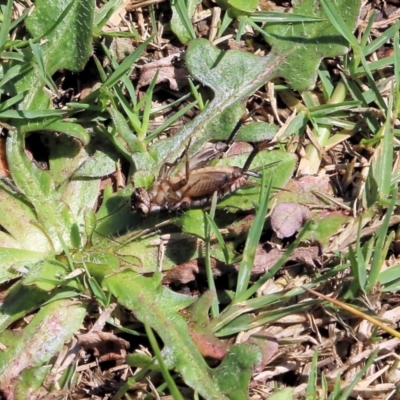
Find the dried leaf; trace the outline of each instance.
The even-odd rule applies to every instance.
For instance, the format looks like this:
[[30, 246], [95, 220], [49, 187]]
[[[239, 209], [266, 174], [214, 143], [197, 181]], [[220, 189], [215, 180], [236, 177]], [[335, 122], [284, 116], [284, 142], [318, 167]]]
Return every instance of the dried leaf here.
[[139, 80], [137, 86], [138, 90], [144, 86], [147, 86], [152, 80], [157, 72], [158, 71], [156, 83], [167, 82], [169, 83], [169, 87], [173, 90], [178, 90], [187, 85], [188, 72], [185, 67], [175, 61], [180, 60], [180, 53], [174, 53], [167, 57], [147, 64], [142, 67]]
[[[283, 255], [284, 251], [275, 247], [268, 243], [257, 245], [257, 248], [252, 273], [252, 277], [255, 277], [268, 271], [279, 259]], [[298, 247], [291, 255], [287, 261], [301, 262], [308, 266], [315, 268], [320, 267], [322, 259], [320, 248], [317, 246], [310, 246], [308, 247]]]
[[[172, 269], [166, 272], [165, 273], [162, 282], [164, 284], [170, 284], [178, 282], [182, 284], [186, 284], [196, 279], [198, 275], [206, 276], [204, 258], [197, 258], [176, 266]], [[236, 270], [236, 266], [228, 265], [220, 261], [215, 258], [211, 258], [211, 268], [213, 269], [213, 273], [214, 277], [218, 277], [228, 273]]]
[[277, 205], [272, 212], [271, 217], [271, 225], [278, 238], [282, 239], [287, 238], [293, 236], [296, 232], [302, 225], [307, 218], [307, 208], [296, 203], [286, 202]]
[[82, 347], [86, 350], [93, 350], [94, 354], [99, 360], [99, 362], [104, 362], [106, 361], [124, 359], [126, 356], [126, 350], [130, 347], [130, 343], [114, 335], [114, 334], [107, 332], [94, 331], [86, 334], [77, 335], [77, 338]]

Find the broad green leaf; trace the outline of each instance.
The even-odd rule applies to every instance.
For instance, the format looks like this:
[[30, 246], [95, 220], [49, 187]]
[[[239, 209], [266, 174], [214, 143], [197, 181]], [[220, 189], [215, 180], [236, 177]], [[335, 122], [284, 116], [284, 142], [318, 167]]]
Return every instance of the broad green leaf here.
[[[54, 2], [49, 0], [40, 0], [35, 3], [35, 8], [33, 12], [26, 20], [26, 27], [35, 39], [43, 39], [42, 52], [45, 72], [49, 76], [53, 75], [56, 71], [64, 68], [74, 71], [82, 70], [92, 52], [91, 37], [95, 4], [94, 0], [62, 0]], [[39, 110], [49, 108], [50, 99], [47, 93], [43, 90], [45, 83], [43, 79], [38, 79], [37, 67], [34, 63], [23, 76], [15, 84], [17, 92], [28, 92], [23, 102], [23, 109]]]
[[234, 138], [235, 141], [239, 141], [252, 142], [254, 143], [263, 141], [272, 140], [274, 136], [277, 132], [279, 127], [274, 124], [271, 124], [263, 122], [253, 122], [242, 126], [237, 133]]
[[128, 229], [139, 226], [142, 220], [138, 215], [132, 212], [130, 205], [130, 200], [131, 190], [125, 190], [114, 193], [111, 184], [105, 188], [101, 206], [96, 215], [97, 219], [97, 224], [96, 231], [94, 234], [94, 240], [102, 240], [106, 237], [110, 236], [119, 232], [124, 232]]
[[[1, 335], [1, 342], [6, 345], [7, 350], [0, 352], [0, 387], [6, 383], [11, 388], [17, 388], [16, 381], [20, 376], [22, 372], [32, 369], [41, 367], [48, 364], [52, 358], [58, 354], [65, 342], [69, 341], [80, 327], [86, 312], [86, 308], [81, 304], [72, 302], [68, 300], [63, 300], [50, 303], [42, 307], [25, 328], [19, 334], [13, 333], [7, 331]], [[40, 373], [39, 376], [29, 375], [35, 379], [30, 383], [33, 385], [38, 384], [37, 380], [42, 383], [43, 378]]]
[[52, 369], [52, 365], [43, 365], [45, 366], [36, 367], [27, 369], [21, 372], [20, 376], [15, 379], [14, 385], [15, 389], [14, 396], [15, 400], [24, 400], [30, 397], [32, 393], [38, 390], [41, 390], [44, 380], [47, 375]]
[[182, 44], [185, 44], [196, 37], [191, 19], [197, 6], [200, 2], [200, 0], [175, 0], [171, 2], [172, 17], [171, 20], [171, 29], [178, 38]]
[[[243, 113], [239, 112], [242, 100], [268, 81], [276, 76], [276, 70], [279, 64], [283, 63], [286, 57], [282, 55], [277, 57], [259, 57], [245, 52], [234, 50], [222, 51], [211, 45], [207, 40], [201, 39], [190, 41], [186, 55], [186, 63], [191, 75], [214, 91], [214, 98], [204, 111], [182, 129], [178, 134], [171, 138], [157, 142], [151, 148], [154, 160], [174, 162], [183, 152], [190, 137], [191, 139], [191, 151], [196, 152], [204, 142], [214, 139], [214, 135], [220, 139], [219, 132], [209, 128], [210, 121], [231, 107], [236, 111], [230, 117], [234, 126]], [[225, 139], [229, 138], [228, 134]]]
[[294, 398], [293, 388], [286, 388], [270, 396], [268, 396], [267, 400], [293, 400]]
[[340, 231], [341, 227], [345, 225], [352, 218], [339, 211], [335, 212], [324, 212], [319, 211], [311, 214], [309, 218], [313, 221], [310, 231], [308, 231], [304, 238], [305, 240], [309, 240], [312, 242], [317, 241], [323, 248], [327, 248], [332, 239], [332, 237]]
[[23, 317], [34, 310], [40, 308], [47, 299], [48, 301], [49, 293], [32, 286], [28, 287], [23, 285], [19, 280], [7, 290], [5, 294], [4, 299], [0, 305], [0, 331], [2, 331], [8, 327], [12, 323]]
[[225, 9], [230, 9], [229, 11], [238, 16], [244, 13], [250, 13], [254, 11], [255, 11], [256, 7], [258, 6], [259, 2], [258, 0], [218, 0], [217, 3], [219, 5]]
[[110, 175], [116, 171], [116, 161], [110, 157], [105, 153], [101, 151], [96, 151], [92, 156], [82, 163], [80, 167], [76, 171], [73, 175], [74, 179], [81, 177], [101, 178]]
[[176, 294], [162, 286], [156, 276], [152, 278], [146, 278], [129, 271], [125, 271], [116, 275], [108, 276], [106, 280], [113, 294], [121, 304], [134, 312], [136, 318], [146, 323], [157, 332], [164, 344], [164, 351], [167, 365], [180, 373], [187, 384], [205, 398], [219, 400], [228, 399], [219, 388], [211, 376], [207, 364], [195, 346], [190, 336], [187, 324], [183, 317], [178, 312], [182, 307], [183, 303]]
[[[180, 226], [183, 232], [197, 236], [204, 239], [205, 228], [203, 210], [190, 210], [186, 212], [181, 216], [177, 220], [177, 225]], [[190, 238], [186, 238], [187, 241]]]
[[[29, 125], [23, 129], [24, 133], [27, 134], [28, 132], [41, 131], [48, 131], [53, 132], [64, 133], [69, 136], [78, 140], [83, 144], [81, 145], [86, 145], [90, 142], [90, 137], [87, 131], [80, 125], [75, 123], [58, 120], [53, 122], [44, 120], [44, 121], [36, 124], [34, 123]], [[33, 114], [33, 111], [28, 112]], [[48, 110], [51, 111], [55, 111], [56, 110]]]
[[70, 244], [70, 235], [72, 226], [75, 222], [75, 218], [67, 204], [61, 200], [61, 194], [56, 190], [58, 189], [49, 171], [43, 171], [36, 167], [27, 157], [24, 151], [24, 136], [20, 133], [10, 132], [7, 141], [7, 155], [11, 174], [15, 183], [26, 196], [28, 200], [32, 205], [36, 212], [38, 223], [51, 241], [54, 249], [57, 253], [63, 249], [58, 238], [60, 234], [66, 242]]
[[[30, 33], [35, 37], [40, 37], [51, 31], [51, 35], [45, 36], [46, 43], [42, 45], [42, 50], [45, 60], [47, 73], [51, 75], [58, 70], [64, 68], [77, 72], [81, 70], [85, 65], [92, 52], [92, 33], [95, 3], [93, 0], [60, 0], [56, 2], [48, 0], [38, 0], [32, 13], [26, 20], [26, 26]], [[54, 23], [62, 14], [69, 5], [71, 5], [67, 13], [61, 21], [54, 27]]]
[[[210, 104], [191, 123], [187, 125], [174, 137], [159, 141], [153, 145], [151, 151], [153, 160], [159, 165], [166, 160], [172, 163], [182, 153], [190, 137], [192, 151], [196, 152], [204, 142], [215, 138], [218, 133], [207, 129], [211, 120], [229, 108], [256, 91], [262, 85], [277, 76], [284, 76], [294, 88], [303, 89], [313, 85], [317, 76], [317, 69], [323, 57], [340, 55], [347, 51], [347, 45], [333, 27], [326, 21], [321, 9], [314, 10], [318, 7], [312, 0], [302, 2], [296, 9], [298, 13], [320, 17], [325, 22], [313, 22], [288, 25], [276, 24], [267, 29], [273, 50], [266, 56], [262, 57], [236, 50], [222, 51], [213, 46], [207, 41], [203, 39], [192, 40], [189, 44], [186, 56], [186, 62], [188, 70], [193, 77], [212, 89], [214, 93], [214, 97]], [[354, 29], [358, 14], [360, 4], [359, 0], [352, 2], [350, 6], [344, 0], [340, 0], [338, 5], [341, 13], [345, 14], [344, 19], [349, 26]], [[305, 28], [307, 33], [307, 42], [297, 40], [303, 36]], [[319, 44], [322, 33], [324, 37], [323, 44]], [[306, 55], [308, 60], [303, 60]]]
[[[269, 23], [265, 29], [267, 42], [272, 46], [271, 56], [276, 57], [286, 56], [284, 63], [280, 64], [276, 73], [287, 80], [292, 88], [300, 91], [312, 88], [315, 84], [320, 63], [324, 57], [333, 57], [347, 53], [350, 46], [331, 24], [325, 14], [321, 5], [311, 0], [307, 0], [299, 3], [292, 11], [297, 14], [308, 15], [323, 18], [323, 22], [289, 24], [275, 23]], [[336, 0], [334, 4], [337, 11], [349, 29], [353, 31], [356, 27], [361, 4], [360, 0], [349, 1], [345, 0]]]
[[39, 252], [48, 252], [52, 250], [52, 245], [44, 230], [37, 226], [36, 216], [33, 210], [24, 202], [4, 189], [0, 189], [0, 214], [2, 217], [0, 221], [1, 227], [9, 233], [19, 244], [19, 248]]
[[40, 289], [44, 291], [50, 291], [54, 289], [57, 285], [60, 285], [62, 277], [68, 274], [69, 271], [66, 265], [55, 260], [47, 258], [47, 259], [42, 260], [33, 266], [21, 283], [25, 285], [34, 285]]
[[5, 245], [0, 247], [0, 283], [8, 281], [11, 279], [19, 277], [24, 274], [26, 274], [29, 270], [35, 263], [48, 256], [48, 252], [39, 252], [30, 250], [26, 250], [18, 248], [10, 248]]
[[259, 365], [262, 359], [262, 353], [260, 347], [249, 344], [243, 343], [233, 346], [232, 348], [219, 366], [213, 370], [213, 375], [215, 380], [221, 388], [221, 391], [227, 394], [231, 400], [248, 400], [248, 387], [255, 367]]

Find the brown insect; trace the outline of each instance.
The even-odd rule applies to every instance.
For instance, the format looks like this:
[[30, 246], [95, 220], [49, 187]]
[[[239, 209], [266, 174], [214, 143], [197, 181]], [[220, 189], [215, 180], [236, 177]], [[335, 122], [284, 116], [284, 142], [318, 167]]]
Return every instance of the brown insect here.
[[132, 194], [131, 199], [132, 208], [146, 215], [164, 210], [178, 210], [201, 207], [210, 203], [215, 191], [219, 200], [237, 190], [244, 185], [252, 185], [248, 180], [249, 176], [260, 177], [257, 173], [246, 170], [251, 161], [246, 163], [244, 168], [233, 166], [206, 166], [212, 158], [216, 158], [227, 147], [223, 142], [201, 151], [190, 160], [186, 157], [185, 165], [173, 175], [174, 168], [179, 161], [173, 164], [164, 164], [160, 171], [158, 178], [153, 183], [149, 190], [142, 188], [136, 188]]

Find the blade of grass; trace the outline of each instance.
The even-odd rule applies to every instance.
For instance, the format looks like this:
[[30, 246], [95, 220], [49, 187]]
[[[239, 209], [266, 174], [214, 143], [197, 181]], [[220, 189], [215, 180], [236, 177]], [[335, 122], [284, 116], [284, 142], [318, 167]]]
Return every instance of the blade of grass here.
[[0, 51], [1, 53], [4, 49], [7, 42], [10, 29], [11, 20], [13, 4], [13, 0], [8, 0], [7, 3], [6, 8], [2, 7], [3, 16], [0, 31]]
[[[399, 30], [399, 22], [398, 22], [386, 30], [384, 32], [365, 47], [363, 53], [365, 57], [381, 48], [384, 44], [390, 42], [392, 38]], [[396, 51], [396, 49], [394, 46], [394, 51]]]
[[315, 17], [308, 15], [304, 15], [292, 13], [278, 12], [261, 11], [257, 11], [249, 14], [249, 18], [254, 22], [269, 23], [285, 23], [289, 24], [294, 23], [317, 22], [323, 22], [324, 20], [323, 18]]
[[[360, 47], [365, 50], [369, 36], [371, 32], [373, 23], [375, 22], [376, 14], [375, 10], [374, 10], [371, 15], [368, 21], [368, 24], [364, 32], [363, 33], [362, 38], [360, 43]], [[365, 52], [363, 50], [364, 56], [366, 56]]]
[[142, 53], [147, 47], [153, 38], [153, 35], [144, 42], [131, 54], [126, 58], [124, 60], [114, 72], [110, 76], [104, 83], [106, 87], [110, 88], [119, 82], [125, 73], [133, 68], [134, 63], [138, 60]]
[[94, 27], [93, 32], [95, 36], [99, 36], [103, 27], [109, 20], [113, 13], [119, 8], [122, 3], [123, 0], [110, 0], [103, 5], [95, 15], [94, 22]]
[[306, 398], [307, 399], [317, 399], [318, 397], [317, 388], [317, 380], [318, 374], [317, 370], [318, 364], [318, 352], [317, 348], [314, 352], [310, 369], [307, 381]]
[[225, 12], [221, 23], [220, 24], [218, 32], [216, 36], [217, 39], [221, 38], [225, 31], [232, 22], [233, 21], [233, 17], [231, 16], [229, 12]]
[[271, 179], [266, 190], [265, 185], [265, 174], [262, 174], [261, 190], [260, 193], [259, 206], [257, 210], [256, 216], [250, 229], [243, 253], [243, 257], [239, 269], [234, 302], [239, 302], [244, 300], [248, 297], [244, 297], [249, 283], [254, 262], [257, 246], [259, 242], [264, 225], [269, 203], [269, 198], [272, 185], [272, 181]]
[[379, 351], [379, 347], [377, 347], [371, 354], [367, 361], [361, 370], [355, 375], [351, 381], [350, 385], [346, 387], [346, 388], [342, 393], [342, 395], [336, 400], [345, 400], [349, 399], [354, 388], [361, 380], [367, 371], [373, 363], [374, 362]]
[[324, 98], [326, 102], [330, 99], [333, 93], [334, 87], [332, 83], [332, 79], [329, 72], [326, 68], [325, 64], [323, 63], [321, 68], [319, 69], [318, 74], [321, 82], [322, 88], [324, 94]]
[[197, 104], [197, 101], [196, 101], [189, 104], [180, 110], [176, 113], [170, 118], [162, 124], [155, 130], [146, 136], [146, 140], [145, 138], [146, 143], [149, 143], [167, 128], [184, 115]]
[[347, 25], [343, 21], [336, 9], [334, 5], [330, 2], [326, 0], [321, 0], [322, 5], [326, 14], [328, 18], [331, 23], [337, 30], [351, 45], [353, 49], [355, 57], [353, 72], [358, 65], [357, 64], [358, 58], [360, 60], [365, 70], [366, 75], [370, 86], [375, 96], [375, 99], [377, 103], [382, 110], [387, 110], [386, 104], [383, 99], [375, 83], [375, 81], [372, 75], [367, 62], [361, 48], [356, 39]]
[[398, 118], [400, 111], [400, 59], [399, 38], [400, 22], [398, 21], [394, 26], [396, 30], [394, 37], [394, 72], [396, 85], [395, 88], [395, 93], [393, 118], [396, 120]]
[[[134, 87], [133, 86], [132, 80], [129, 78], [130, 76], [131, 71], [129, 71], [124, 75], [122, 76], [121, 81], [123, 85], [124, 88], [128, 91], [130, 100], [132, 101], [133, 106], [135, 106], [137, 102], [137, 98]], [[102, 48], [104, 52], [110, 61], [112, 66], [114, 70], [118, 70], [119, 64], [116, 60], [112, 55], [110, 51], [104, 43], [102, 43]], [[118, 85], [114, 85], [113, 88], [116, 92], [118, 90], [122, 90]], [[127, 98], [123, 97], [125, 101], [126, 102], [127, 102]], [[134, 66], [132, 66], [132, 69], [134, 69]]]
[[194, 85], [192, 80], [190, 79], [188, 79], [189, 87], [190, 85], [191, 92], [193, 96], [198, 103], [199, 110], [202, 111], [204, 110], [205, 106], [201, 93], [198, 91], [198, 87], [200, 87]]
[[155, 74], [150, 83], [145, 95], [142, 99], [144, 102], [144, 108], [142, 118], [142, 126], [141, 130], [137, 133], [138, 135], [139, 140], [144, 141], [147, 133], [150, 119], [151, 110], [153, 94], [154, 88], [158, 78], [159, 70], [157, 70], [156, 74]]
[[161, 354], [161, 352], [154, 334], [150, 326], [146, 322], [144, 325], [146, 332], [148, 338], [155, 355], [160, 366], [161, 372], [164, 378], [167, 383], [173, 399], [184, 400], [175, 383], [170, 374]]
[[186, 30], [188, 32], [192, 39], [196, 39], [196, 35], [193, 28], [191, 20], [188, 14], [188, 12], [185, 1], [183, 0], [173, 0], [173, 4], [176, 8], [176, 10], [182, 23]]
[[391, 194], [392, 198], [385, 215], [382, 226], [379, 230], [372, 262], [370, 272], [367, 281], [366, 290], [371, 291], [377, 282], [386, 255], [383, 251], [385, 247], [385, 242], [390, 221], [395, 205], [397, 197], [398, 189], [396, 185], [392, 190]]
[[290, 256], [293, 252], [300, 244], [303, 237], [310, 227], [312, 223], [311, 221], [307, 221], [295, 240], [288, 248], [285, 252], [269, 271], [264, 275], [253, 285], [243, 293], [240, 300], [234, 301], [237, 303], [244, 300], [249, 298], [254, 295], [259, 288], [268, 280], [272, 278], [282, 266], [286, 263]]
[[[214, 192], [212, 199], [210, 211], [209, 215], [206, 213], [204, 213], [205, 237], [205, 261], [206, 273], [208, 285], [209, 290], [216, 292], [216, 287], [213, 275], [211, 264], [211, 229], [210, 220], [215, 224], [213, 220], [215, 216], [215, 212], [218, 198], [217, 197], [217, 192]], [[211, 314], [213, 318], [217, 317], [219, 314], [219, 310], [218, 299], [216, 295], [214, 300], [211, 306]]]
[[209, 224], [212, 231], [216, 237], [220, 247], [222, 250], [224, 256], [224, 260], [226, 264], [230, 264], [231, 262], [229, 254], [229, 251], [223, 238], [217, 226], [214, 221], [210, 216], [208, 213], [205, 213], [206, 218], [208, 223]]

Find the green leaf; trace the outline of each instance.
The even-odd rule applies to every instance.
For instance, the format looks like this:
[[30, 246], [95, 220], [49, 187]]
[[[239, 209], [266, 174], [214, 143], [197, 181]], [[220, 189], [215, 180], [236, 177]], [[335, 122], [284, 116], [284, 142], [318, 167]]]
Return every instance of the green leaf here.
[[118, 135], [123, 139], [127, 146], [127, 150], [131, 153], [137, 152], [141, 152], [145, 151], [145, 147], [143, 143], [142, 144], [136, 135], [135, 135], [129, 127], [124, 116], [114, 107], [111, 107], [108, 109], [113, 120], [116, 133]]
[[[69, 136], [78, 140], [83, 144], [81, 145], [86, 145], [90, 142], [90, 137], [87, 131], [80, 125], [75, 123], [62, 121], [63, 120], [53, 121], [48, 121], [44, 120], [46, 121], [31, 124], [24, 128], [24, 133], [39, 131], [48, 131], [53, 132], [64, 133]], [[54, 112], [55, 110], [51, 110]], [[32, 111], [29, 113], [33, 113]]]
[[[14, 181], [18, 188], [24, 193], [36, 212], [37, 223], [50, 240], [56, 252], [61, 251], [62, 247], [59, 238], [60, 234], [70, 246], [70, 235], [72, 226], [76, 221], [73, 213], [67, 203], [61, 200], [62, 196], [67, 197], [65, 193], [59, 192], [58, 189], [50, 172], [41, 170], [34, 165], [27, 157], [24, 151], [24, 136], [20, 133], [10, 132], [7, 141], [7, 155], [11, 174]], [[88, 199], [71, 196], [80, 204], [83, 202], [88, 203]], [[86, 184], [80, 186], [87, 190], [93, 190], [92, 186]], [[93, 195], [93, 191], [91, 201], [94, 202]], [[83, 209], [82, 211], [82, 222], [83, 220]], [[75, 209], [75, 214], [79, 211]]]
[[[80, 327], [87, 310], [82, 304], [76, 303], [72, 303], [68, 300], [61, 301], [53, 302], [43, 306], [19, 335], [8, 331], [1, 335], [1, 342], [7, 346], [7, 350], [0, 352], [0, 386], [2, 386], [7, 382], [8, 387], [18, 387], [15, 383], [22, 372], [47, 365], [50, 361], [62, 348], [65, 342], [69, 341]], [[30, 375], [29, 378], [34, 377], [34, 380], [29, 382], [32, 385], [42, 384], [43, 378], [40, 373], [39, 376]]]
[[59, 262], [54, 259], [46, 258], [33, 266], [33, 267], [22, 281], [24, 285], [34, 285], [44, 291], [49, 291], [53, 290], [56, 286], [60, 284], [60, 279], [64, 276], [69, 272], [68, 267], [64, 264]]
[[108, 155], [101, 151], [96, 151], [92, 156], [82, 163], [80, 167], [73, 173], [73, 178], [85, 177], [100, 178], [110, 175], [116, 171], [116, 161]]
[[171, 22], [171, 29], [181, 42], [181, 43], [186, 44], [190, 40], [196, 38], [191, 19], [197, 6], [200, 2], [200, 0], [175, 0], [171, 2], [172, 15]]
[[[36, 40], [43, 39], [43, 44], [41, 45], [45, 72], [49, 76], [53, 75], [56, 71], [64, 68], [74, 71], [82, 70], [92, 52], [92, 30], [95, 2], [91, 0], [62, 0], [55, 2], [48, 0], [40, 0], [35, 3], [35, 8], [33, 12], [26, 20], [26, 27]], [[48, 95], [43, 89], [45, 83], [43, 79], [38, 79], [38, 74], [34, 65], [30, 65], [27, 70], [15, 84], [16, 93], [26, 92], [27, 94], [23, 102], [23, 109], [39, 110], [49, 108], [50, 100]]]
[[164, 344], [164, 352], [168, 355], [165, 361], [170, 368], [174, 367], [176, 371], [180, 373], [187, 384], [205, 398], [219, 400], [228, 399], [212, 379], [207, 365], [192, 341], [186, 322], [179, 312], [183, 307], [182, 301], [184, 297], [176, 294], [162, 286], [157, 277], [146, 278], [127, 270], [121, 273], [107, 277], [106, 280], [112, 293], [122, 305], [134, 312], [136, 318], [147, 324], [157, 332]]
[[4, 13], [4, 15], [2, 15], [2, 22], [0, 30], [0, 50], [3, 51], [5, 45], [8, 39], [12, 14], [13, 4], [13, 0], [8, 0], [7, 3], [6, 8], [2, 10]]
[[[244, 52], [233, 50], [224, 52], [211, 45], [206, 39], [196, 39], [189, 43], [185, 59], [190, 73], [193, 77], [214, 90], [214, 100], [192, 122], [188, 124], [177, 134], [171, 138], [157, 142], [152, 147], [151, 151], [154, 159], [160, 163], [166, 161], [173, 162], [182, 154], [189, 138], [191, 138], [191, 154], [195, 153], [204, 142], [214, 139], [221, 140], [220, 131], [209, 124], [212, 120], [219, 121], [222, 112], [225, 119], [231, 121], [230, 125], [234, 127], [243, 113], [242, 99], [251, 94], [266, 82], [276, 76], [275, 71], [279, 64], [284, 62], [285, 56], [271, 58], [270, 56], [260, 57]], [[225, 141], [229, 134], [224, 137]], [[232, 107], [231, 112], [227, 111]]]
[[320, 245], [326, 249], [331, 241], [333, 235], [340, 231], [341, 227], [346, 223], [352, 218], [339, 211], [335, 212], [324, 212], [318, 211], [312, 213], [309, 218], [313, 221], [311, 228], [307, 233], [304, 238], [311, 241], [317, 240]]
[[[272, 55], [277, 57], [286, 55], [285, 62], [278, 67], [280, 76], [285, 77], [292, 88], [300, 91], [305, 90], [314, 86], [321, 60], [325, 57], [334, 57], [348, 52], [348, 43], [337, 31], [327, 19], [322, 7], [314, 1], [306, 0], [298, 4], [293, 10], [294, 14], [310, 15], [324, 19], [324, 22], [306, 23], [301, 23], [289, 25], [278, 23], [269, 23], [265, 29], [266, 34], [265, 38], [272, 47]], [[338, 0], [334, 3], [337, 11], [350, 31], [355, 29], [360, 8], [361, 0], [356, 0], [349, 2], [345, 0]]]
[[267, 398], [269, 400], [293, 400], [294, 398], [293, 388], [286, 388], [272, 395]]
[[48, 256], [48, 252], [41, 252], [9, 247], [6, 243], [0, 247], [0, 283], [8, 281], [11, 279], [16, 278], [26, 273], [35, 263]]
[[201, 238], [204, 238], [204, 216], [202, 210], [189, 210], [176, 220], [176, 224], [181, 227], [183, 232], [195, 235]]
[[[35, 37], [42, 36], [52, 29], [51, 35], [46, 38], [46, 43], [42, 45], [44, 57], [46, 61], [46, 67], [47, 73], [51, 74], [60, 69], [65, 68], [77, 72], [81, 70], [85, 65], [92, 52], [92, 32], [95, 2], [92, 0], [60, 0], [56, 2], [47, 0], [38, 0], [32, 13], [26, 20], [26, 26], [30, 33]], [[68, 12], [55, 28], [54, 23], [69, 5], [71, 6]]]
[[253, 142], [254, 143], [264, 141], [269, 141], [273, 139], [278, 130], [278, 126], [271, 124], [263, 122], [253, 122], [242, 126], [237, 133], [234, 138], [235, 141]]
[[243, 343], [233, 346], [232, 348], [218, 367], [213, 370], [213, 376], [223, 392], [228, 394], [230, 400], [248, 400], [248, 386], [255, 367], [259, 365], [262, 359], [262, 354], [261, 349], [257, 346]]
[[228, 2], [231, 6], [240, 11], [247, 12], [251, 12], [255, 10], [259, 3], [258, 0], [244, 0], [246, 1], [240, 0], [228, 0]]
[[18, 243], [20, 248], [40, 252], [48, 252], [52, 250], [52, 246], [46, 233], [39, 227], [35, 224], [36, 220], [36, 216], [33, 210], [24, 202], [14, 195], [5, 190], [0, 190], [0, 214], [2, 217], [0, 223], [2, 228], [6, 230]]

